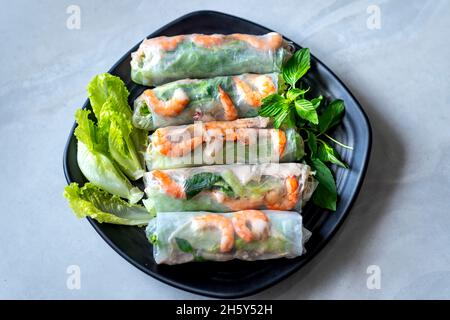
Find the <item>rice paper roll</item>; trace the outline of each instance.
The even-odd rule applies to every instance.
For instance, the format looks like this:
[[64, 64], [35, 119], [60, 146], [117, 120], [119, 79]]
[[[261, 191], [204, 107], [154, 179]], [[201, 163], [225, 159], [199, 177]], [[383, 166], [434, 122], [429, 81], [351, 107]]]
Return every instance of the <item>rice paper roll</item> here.
[[258, 111], [264, 98], [278, 91], [280, 77], [278, 73], [270, 73], [268, 74], [243, 74], [235, 76], [225, 76], [206, 79], [186, 79], [173, 82], [151, 89], [147, 89], [135, 100], [134, 105], [133, 123], [135, 127], [151, 131], [162, 127], [187, 124], [191, 124], [195, 121], [228, 121], [240, 118], [254, 117], [258, 115]]
[[157, 129], [151, 136], [145, 156], [148, 170], [161, 169], [167, 169], [217, 164], [228, 164], [239, 163], [248, 164], [288, 162], [294, 162], [300, 160], [304, 155], [304, 146], [302, 138], [294, 128], [280, 129], [273, 129], [269, 118], [258, 117], [230, 121], [197, 122], [190, 125], [168, 127]]
[[156, 263], [173, 265], [195, 261], [224, 261], [235, 259], [250, 261], [283, 258], [294, 258], [300, 256], [304, 253], [304, 244], [312, 234], [302, 226], [302, 216], [296, 212], [280, 211], [272, 211], [246, 210], [231, 213], [189, 212], [168, 212], [158, 213], [157, 217], [151, 221], [146, 230], [147, 237], [153, 244], [153, 252]]
[[140, 45], [137, 51], [131, 54], [131, 78], [136, 83], [149, 86], [154, 86], [185, 78], [205, 78], [223, 75], [232, 75], [244, 73], [261, 73], [280, 72], [282, 65], [291, 57], [293, 49], [292, 44], [284, 40], [280, 34], [273, 32], [263, 35], [232, 34], [228, 35], [215, 34], [211, 35], [195, 34], [167, 37], [163, 36], [144, 40]]
[[143, 202], [150, 212], [172, 212], [195, 211], [229, 212], [250, 209], [291, 210], [300, 211], [303, 204], [309, 200], [317, 184], [309, 166], [301, 163], [266, 163], [268, 164], [245, 165], [221, 165], [151, 171], [144, 174], [145, 193], [149, 197]]

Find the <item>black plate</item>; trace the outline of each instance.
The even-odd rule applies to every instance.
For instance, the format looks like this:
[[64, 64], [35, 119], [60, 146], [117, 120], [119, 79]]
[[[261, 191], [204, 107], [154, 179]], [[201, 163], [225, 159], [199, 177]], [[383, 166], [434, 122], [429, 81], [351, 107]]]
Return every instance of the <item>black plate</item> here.
[[[336, 212], [330, 212], [308, 204], [303, 213], [305, 226], [314, 233], [306, 246], [307, 254], [295, 259], [285, 259], [251, 262], [242, 261], [193, 263], [175, 266], [156, 265], [152, 256], [152, 247], [146, 239], [142, 228], [102, 224], [90, 219], [92, 226], [109, 245], [124, 258], [139, 269], [153, 277], [175, 287], [198, 294], [220, 298], [236, 298], [254, 294], [275, 284], [298, 270], [314, 257], [332, 237], [350, 211], [360, 189], [367, 167], [371, 145], [371, 129], [367, 118], [358, 102], [344, 85], [324, 64], [312, 56], [312, 67], [306, 79], [314, 89], [328, 98], [339, 98], [345, 100], [346, 114], [341, 126], [333, 133], [339, 140], [354, 147], [353, 152], [345, 149], [340, 150], [342, 156], [352, 169], [335, 168], [338, 192], [340, 196]], [[149, 35], [149, 37], [195, 33], [220, 33], [224, 34], [235, 33], [262, 34], [273, 31], [255, 23], [236, 17], [214, 11], [198, 11], [186, 15], [170, 23]], [[76, 155], [76, 140], [74, 136], [74, 126], [70, 132], [63, 159], [65, 177], [68, 183], [77, 182], [81, 184], [86, 181], [77, 164]], [[130, 92], [130, 103], [142, 92], [144, 87], [133, 83], [130, 78], [130, 52], [137, 50], [138, 43], [112, 67], [109, 72], [120, 77], [126, 84]], [[91, 108], [88, 99], [82, 107]]]

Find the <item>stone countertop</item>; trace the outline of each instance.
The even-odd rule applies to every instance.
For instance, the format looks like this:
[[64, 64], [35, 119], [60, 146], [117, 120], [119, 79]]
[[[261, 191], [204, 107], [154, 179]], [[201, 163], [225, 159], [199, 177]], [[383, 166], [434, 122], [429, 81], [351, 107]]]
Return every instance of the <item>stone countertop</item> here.
[[[267, 299], [334, 299], [450, 298], [450, 175], [450, 90], [450, 44], [447, 40], [450, 27], [450, 3], [444, 0], [410, 1], [283, 1], [283, 6], [274, 1], [247, 0], [244, 7], [237, 0], [217, 1], [107, 1], [70, 1], [13, 1], [0, 11], [0, 42], [2, 57], [0, 64], [0, 143], [1, 153], [0, 210], [2, 217], [0, 229], [0, 298], [147, 299], [194, 299], [203, 298], [168, 286], [146, 275], [121, 258], [99, 237], [86, 220], [78, 220], [72, 213], [61, 194], [66, 183], [62, 171], [62, 154], [68, 133], [73, 123], [73, 113], [86, 99], [85, 87], [93, 75], [107, 70], [131, 47], [157, 28], [188, 12], [204, 9], [217, 10], [242, 17], [276, 30], [307, 48], [336, 73], [356, 96], [369, 116], [373, 129], [372, 155], [364, 185], [350, 215], [332, 241], [302, 270], [279, 284], [253, 297]], [[80, 267], [82, 288], [73, 291], [67, 288], [67, 270], [72, 264]], [[74, 4], [81, 10], [80, 30], [67, 28], [68, 7]], [[368, 269], [375, 268], [381, 273], [380, 289], [367, 285]], [[379, 8], [380, 20], [375, 19]]]

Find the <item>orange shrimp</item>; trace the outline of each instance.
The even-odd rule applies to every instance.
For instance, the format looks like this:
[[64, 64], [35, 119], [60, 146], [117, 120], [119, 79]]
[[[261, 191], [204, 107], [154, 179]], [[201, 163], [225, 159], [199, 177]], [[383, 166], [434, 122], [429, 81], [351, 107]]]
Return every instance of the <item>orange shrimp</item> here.
[[236, 234], [247, 243], [256, 240], [262, 240], [268, 237], [269, 229], [269, 220], [267, 216], [264, 212], [257, 210], [243, 210], [237, 212], [233, 214], [232, 221]]
[[283, 154], [286, 146], [286, 135], [284, 131], [277, 129], [271, 129], [271, 133], [273, 141], [277, 141], [278, 143], [278, 155], [280, 158]]
[[223, 139], [226, 141], [236, 141], [237, 139], [236, 131], [232, 128], [228, 129], [216, 128], [205, 129], [204, 140], [204, 141], [208, 141], [212, 139], [212, 138], [217, 139]]
[[143, 47], [150, 47], [155, 46], [165, 51], [172, 51], [176, 49], [179, 43], [183, 41], [186, 37], [182, 35], [176, 35], [178, 36], [165, 37], [167, 36], [162, 36], [150, 39], [146, 39], [142, 44]]
[[266, 97], [271, 94], [276, 92], [276, 88], [271, 78], [262, 74], [261, 76], [257, 76], [251, 79], [252, 84], [256, 86], [256, 90], [253, 90], [250, 85], [238, 77], [233, 77], [236, 87], [240, 96], [244, 98], [248, 104], [254, 107], [260, 107], [262, 103], [262, 99]]
[[[225, 129], [218, 127], [216, 128], [212, 128], [205, 130], [205, 141], [209, 141], [213, 138], [218, 139], [218, 138], [222, 139], [226, 141], [238, 141], [244, 144], [248, 144], [252, 141], [256, 141], [257, 137], [257, 129], [253, 128], [234, 128], [232, 127]], [[249, 139], [253, 136], [255, 139], [253, 140]]]
[[219, 94], [219, 98], [221, 102], [222, 106], [224, 110], [224, 119], [228, 121], [237, 119], [238, 115], [236, 108], [228, 94], [222, 89], [220, 85], [218, 87]]
[[207, 48], [211, 48], [211, 47], [219, 45], [223, 42], [224, 38], [224, 36], [223, 35], [215, 34], [210, 35], [198, 34], [193, 34], [191, 37], [192, 41], [197, 45]]
[[181, 88], [177, 88], [174, 92], [170, 100], [165, 101], [159, 100], [153, 90], [149, 89], [144, 91], [144, 98], [149, 106], [153, 106], [152, 111], [162, 116], [170, 117], [174, 117], [181, 113], [189, 103], [189, 98], [185, 92]]
[[231, 38], [234, 39], [247, 42], [253, 47], [257, 48], [259, 50], [275, 50], [281, 47], [283, 39], [281, 35], [275, 32], [271, 32], [263, 36], [250, 35], [246, 34], [238, 34], [240, 33], [230, 35]]
[[220, 191], [216, 190], [211, 192], [211, 194], [215, 201], [228, 207], [229, 209], [234, 211], [259, 208], [264, 204], [264, 199], [260, 197], [261, 198], [251, 198], [243, 197], [238, 199], [234, 199], [229, 197]]
[[[257, 139], [258, 133], [257, 129], [253, 128], [239, 128], [235, 130], [237, 139], [236, 140], [246, 145], [250, 144], [252, 141], [256, 143]], [[253, 138], [253, 139], [250, 138], [254, 137]]]
[[[225, 141], [238, 141], [244, 144], [248, 144], [252, 141], [257, 141], [258, 129], [271, 135], [273, 141], [278, 144], [278, 151], [280, 156], [284, 153], [286, 142], [286, 138], [285, 133], [281, 130], [275, 129], [253, 128], [253, 119], [240, 119], [235, 121], [216, 121], [203, 123], [203, 130], [201, 135], [193, 136], [189, 132], [193, 130], [193, 125], [187, 127], [187, 129], [183, 129], [182, 133], [186, 133], [186, 136], [182, 135], [178, 135], [178, 141], [171, 140], [170, 132], [171, 128], [160, 128], [155, 131], [152, 136], [152, 146], [163, 155], [176, 157], [183, 156], [202, 144], [202, 143], [212, 141], [212, 139], [221, 139]], [[257, 124], [263, 127], [268, 123]], [[255, 136], [255, 139], [250, 139]]]
[[285, 185], [287, 194], [280, 192], [280, 190], [273, 190], [268, 192], [265, 197], [265, 203], [267, 208], [274, 210], [291, 210], [294, 208], [298, 201], [300, 191], [299, 186], [298, 179], [294, 176], [289, 176], [286, 180]]
[[243, 96], [247, 103], [251, 105], [251, 106], [258, 107], [261, 105], [261, 101], [257, 95], [248, 84], [238, 77], [233, 77], [235, 84], [240, 96]]
[[252, 118], [242, 118], [231, 122], [229, 121], [213, 121], [204, 123], [206, 130], [210, 129], [214, 129], [218, 128], [224, 130], [230, 129], [249, 128], [266, 128], [269, 124], [270, 121], [269, 118], [257, 117]]
[[208, 229], [218, 229], [221, 233], [220, 248], [220, 252], [224, 253], [228, 252], [233, 248], [234, 244], [234, 230], [233, 225], [230, 219], [224, 216], [216, 214], [206, 214], [208, 215], [197, 216], [193, 219], [192, 224], [194, 231]]
[[178, 184], [171, 179], [171, 177], [164, 172], [159, 170], [155, 170], [151, 171], [152, 176], [159, 182], [160, 186], [165, 193], [175, 198], [180, 199], [185, 199], [186, 195], [183, 188]]
[[155, 131], [152, 136], [152, 143], [155, 148], [162, 154], [168, 156], [174, 157], [178, 157], [183, 156], [191, 151], [196, 148], [203, 143], [203, 137], [199, 136], [195, 136], [178, 142], [172, 142], [165, 128], [160, 128]]
[[256, 75], [258, 76], [251, 77], [250, 81], [254, 84], [258, 91], [261, 97], [262, 98], [263, 98], [270, 95], [274, 93], [276, 93], [277, 89], [271, 77], [270, 77], [266, 75]]

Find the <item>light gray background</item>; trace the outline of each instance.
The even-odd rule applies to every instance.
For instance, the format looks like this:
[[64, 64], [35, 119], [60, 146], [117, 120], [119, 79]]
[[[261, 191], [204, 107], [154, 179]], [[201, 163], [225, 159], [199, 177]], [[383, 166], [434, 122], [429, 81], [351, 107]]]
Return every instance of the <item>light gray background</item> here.
[[[159, 27], [182, 15], [195, 10], [212, 9], [243, 17], [271, 28], [307, 47], [345, 82], [363, 106], [373, 125], [373, 145], [371, 161], [361, 193], [348, 219], [330, 244], [305, 268], [280, 284], [260, 294], [256, 298], [334, 299], [339, 298], [450, 298], [450, 220], [449, 211], [450, 197], [449, 60], [450, 1], [263, 1], [259, 0], [233, 1], [74, 1], [1, 1], [0, 20], [0, 166], [1, 170], [0, 189], [0, 298], [57, 298], [196, 299], [201, 297], [172, 288], [153, 279], [130, 265], [105, 243], [85, 220], [77, 220], [61, 195], [65, 182], [62, 170], [62, 154], [67, 135], [73, 123], [73, 112], [86, 101], [85, 87], [95, 74], [105, 71], [132, 46]], [[71, 3], [81, 6], [81, 30], [66, 29], [67, 8]], [[369, 290], [366, 286], [368, 265], [378, 265], [382, 270], [381, 290]], [[66, 268], [73, 263], [81, 267], [81, 290], [68, 290]], [[369, 14], [365, 11], [370, 4], [378, 4], [381, 10], [381, 30], [369, 30], [366, 25]]]

